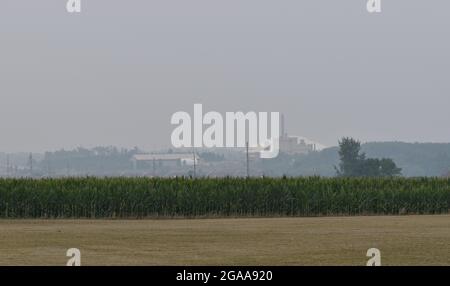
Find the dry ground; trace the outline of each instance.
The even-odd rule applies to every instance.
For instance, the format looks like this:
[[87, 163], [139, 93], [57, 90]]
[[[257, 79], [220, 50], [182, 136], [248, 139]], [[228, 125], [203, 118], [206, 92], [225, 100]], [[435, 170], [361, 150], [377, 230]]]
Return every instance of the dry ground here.
[[82, 255], [82, 265], [365, 265], [367, 260], [365, 256], [367, 249], [374, 247], [381, 249], [383, 265], [450, 265], [450, 216], [410, 216], [386, 217], [290, 218], [159, 220], [0, 220], [0, 265], [65, 265], [67, 259], [64, 254], [68, 248], [80, 248]]

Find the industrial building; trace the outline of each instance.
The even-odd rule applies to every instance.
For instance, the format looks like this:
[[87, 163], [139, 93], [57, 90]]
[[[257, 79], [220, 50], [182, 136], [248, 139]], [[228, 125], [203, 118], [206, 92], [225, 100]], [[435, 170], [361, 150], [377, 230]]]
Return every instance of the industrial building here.
[[312, 143], [307, 143], [305, 139], [301, 137], [297, 136], [290, 136], [286, 133], [284, 116], [282, 113], [280, 125], [281, 124], [280, 130], [281, 129], [279, 142], [280, 152], [288, 154], [306, 154], [312, 151], [316, 151], [316, 144]]
[[[194, 153], [166, 153], [164, 154], [137, 154], [132, 157], [132, 160], [134, 169], [141, 169], [159, 167], [175, 167], [190, 166], [194, 165]], [[198, 155], [195, 158], [195, 163], [198, 163]]]

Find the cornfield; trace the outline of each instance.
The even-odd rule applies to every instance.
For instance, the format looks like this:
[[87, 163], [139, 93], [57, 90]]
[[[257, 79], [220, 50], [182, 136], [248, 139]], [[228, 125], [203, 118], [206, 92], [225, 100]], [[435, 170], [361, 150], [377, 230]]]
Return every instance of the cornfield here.
[[0, 218], [122, 218], [225, 217], [326, 216], [362, 215], [435, 214], [450, 213], [450, 179], [426, 178], [409, 179], [403, 178], [378, 179], [362, 178], [321, 178], [317, 177], [305, 178], [253, 178], [249, 179], [239, 178], [201, 179], [179, 178], [165, 179], [159, 178], [88, 178], [40, 179], [0, 179]]

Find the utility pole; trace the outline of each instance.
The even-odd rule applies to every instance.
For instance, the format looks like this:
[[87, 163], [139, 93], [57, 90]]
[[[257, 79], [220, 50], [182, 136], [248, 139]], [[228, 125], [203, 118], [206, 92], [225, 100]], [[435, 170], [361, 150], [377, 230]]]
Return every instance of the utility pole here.
[[193, 165], [194, 167], [194, 178], [196, 178], [196, 160], [195, 147], [193, 147], [193, 153], [194, 163], [193, 161], [194, 165]]
[[10, 164], [10, 158], [8, 153], [7, 157], [6, 170], [6, 174], [8, 178], [10, 175], [10, 169], [11, 171]]
[[51, 175], [51, 170], [50, 159], [48, 158], [46, 159], [47, 163], [47, 175], [50, 179]]
[[67, 177], [70, 177], [70, 162], [68, 161], [65, 163], [67, 164], [66, 167], [67, 168], [66, 171], [67, 173]]
[[249, 158], [249, 143], [247, 140], [246, 145], [246, 158], [247, 174], [247, 178], [251, 177], [250, 176]]
[[30, 176], [32, 176], [33, 172], [33, 160], [32, 153], [30, 153], [29, 156], [29, 168]]
[[152, 165], [153, 169], [153, 177], [157, 176], [156, 175], [156, 164], [155, 159], [154, 157], [152, 161], [153, 167]]

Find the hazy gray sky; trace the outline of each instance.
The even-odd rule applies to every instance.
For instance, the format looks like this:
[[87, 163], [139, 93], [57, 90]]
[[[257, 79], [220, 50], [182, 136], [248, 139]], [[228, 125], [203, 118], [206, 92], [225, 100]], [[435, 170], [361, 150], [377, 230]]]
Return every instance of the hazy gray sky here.
[[182, 110], [193, 113], [193, 103], [203, 103], [205, 111], [279, 111], [285, 114], [289, 133], [304, 136], [328, 145], [333, 145], [344, 135], [358, 138], [364, 141], [384, 141], [388, 140], [450, 142], [450, 0], [383, 0], [383, 13], [377, 16], [365, 11], [366, 0], [157, 0], [83, 0], [83, 14], [70, 16], [65, 10], [66, 0], [1, 0], [0, 8], [0, 151], [39, 151], [80, 146], [111, 145], [148, 148], [170, 145], [170, 117], [174, 112]]

